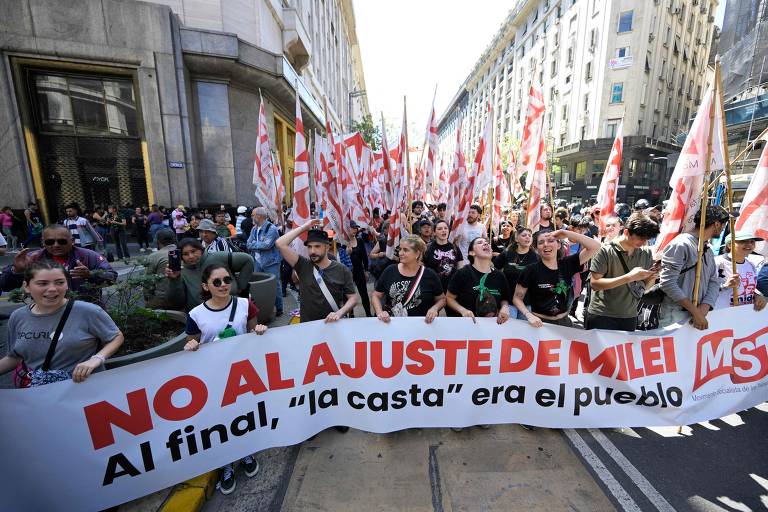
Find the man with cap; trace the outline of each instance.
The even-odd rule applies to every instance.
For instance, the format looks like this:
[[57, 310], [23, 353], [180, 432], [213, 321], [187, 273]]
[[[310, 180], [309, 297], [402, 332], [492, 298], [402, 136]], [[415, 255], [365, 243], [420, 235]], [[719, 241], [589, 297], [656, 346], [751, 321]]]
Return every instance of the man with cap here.
[[[756, 265], [747, 258], [754, 251], [756, 242], [765, 240], [748, 231], [736, 231], [734, 252], [730, 253], [731, 235], [726, 236], [724, 245], [726, 253], [716, 257], [715, 260], [722, 283], [715, 307], [716, 309], [727, 308], [733, 305], [733, 288], [738, 290], [738, 305], [753, 304], [756, 311], [760, 311], [766, 306], [766, 299], [757, 288], [757, 281], [758, 273]], [[736, 260], [737, 273], [733, 274], [732, 260]]]
[[242, 225], [243, 221], [248, 217], [246, 216], [247, 208], [244, 206], [239, 206], [237, 209], [237, 213], [235, 226], [236, 234], [239, 235], [243, 234]]
[[[680, 233], [667, 246], [663, 252], [659, 284], [665, 295], [659, 310], [659, 327], [665, 327], [677, 323], [691, 322], [695, 328], [705, 331], [708, 327], [707, 314], [714, 308], [720, 292], [720, 281], [714, 255], [708, 243], [704, 242], [704, 249], [701, 261], [701, 270], [697, 301], [695, 306], [693, 299], [696, 277], [696, 267], [699, 259], [698, 248], [701, 219], [701, 210], [695, 213], [694, 221], [696, 228], [692, 233]], [[706, 206], [703, 237], [707, 241], [720, 235], [729, 218], [729, 213], [720, 206]]]
[[232, 248], [227, 239], [219, 236], [216, 225], [209, 219], [204, 219], [200, 221], [198, 228], [199, 235], [206, 253], [221, 252], [232, 252]]
[[280, 235], [276, 226], [270, 221], [267, 209], [263, 207], [257, 207], [252, 211], [253, 227], [247, 241], [247, 248], [254, 257], [254, 271], [268, 273], [275, 276], [276, 286], [276, 296], [275, 300], [276, 316], [280, 317], [283, 313], [283, 301], [280, 275], [281, 259], [280, 254], [275, 244]]
[[[330, 240], [326, 232], [319, 229], [322, 221], [318, 219], [313, 219], [294, 229], [277, 239], [276, 245], [286, 262], [293, 267], [298, 276], [301, 299], [300, 310], [301, 322], [324, 319], [327, 323], [339, 320], [353, 309], [358, 300], [352, 273], [346, 266], [328, 258]], [[304, 244], [308, 250], [309, 258], [302, 257], [290, 247], [291, 243], [303, 233], [308, 233]]]
[[[145, 275], [165, 277], [165, 270], [168, 265], [169, 255], [169, 251], [173, 250], [177, 250], [175, 233], [170, 228], [163, 228], [157, 232], [156, 237], [157, 251], [152, 253], [146, 258], [145, 269]], [[154, 289], [150, 290], [145, 290], [145, 305], [150, 308], [162, 309], [167, 307], [167, 299], [168, 279], [160, 279], [155, 284]]]

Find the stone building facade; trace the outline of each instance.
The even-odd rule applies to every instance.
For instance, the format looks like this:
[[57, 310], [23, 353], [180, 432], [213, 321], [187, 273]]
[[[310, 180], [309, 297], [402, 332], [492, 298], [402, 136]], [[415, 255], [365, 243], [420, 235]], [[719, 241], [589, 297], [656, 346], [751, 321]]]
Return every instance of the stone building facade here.
[[666, 194], [667, 156], [680, 151], [676, 136], [685, 131], [702, 98], [718, 0], [518, 0], [441, 118], [439, 128], [442, 154], [452, 153], [457, 122], [461, 118], [466, 149], [476, 147], [483, 130], [485, 104], [492, 103], [495, 113], [495, 131], [500, 139], [507, 135], [514, 141], [521, 140], [530, 84], [538, 85], [544, 95], [547, 110], [545, 121], [553, 183], [558, 198], [586, 201], [596, 195], [615, 132], [623, 118], [625, 151], [618, 200], [630, 202], [643, 197], [657, 203]]
[[288, 192], [292, 183], [295, 97], [298, 88], [307, 135], [324, 127], [323, 97], [328, 97], [328, 114], [338, 127], [369, 113], [364, 92], [365, 86], [351, 0], [161, 0], [144, 2], [133, 0], [0, 0], [0, 204], [22, 209], [29, 202], [38, 202], [47, 220], [59, 219], [63, 206], [74, 200], [88, 210], [96, 204], [143, 205], [155, 203], [169, 205], [256, 204], [252, 175], [260, 96], [264, 98], [272, 144], [283, 170]]

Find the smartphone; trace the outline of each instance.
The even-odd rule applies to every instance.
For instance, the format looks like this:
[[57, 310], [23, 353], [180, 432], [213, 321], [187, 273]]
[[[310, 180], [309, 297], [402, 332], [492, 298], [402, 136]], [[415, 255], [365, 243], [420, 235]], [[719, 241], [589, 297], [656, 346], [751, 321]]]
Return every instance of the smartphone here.
[[181, 261], [180, 256], [177, 250], [169, 250], [168, 268], [173, 272], [177, 272], [181, 270]]

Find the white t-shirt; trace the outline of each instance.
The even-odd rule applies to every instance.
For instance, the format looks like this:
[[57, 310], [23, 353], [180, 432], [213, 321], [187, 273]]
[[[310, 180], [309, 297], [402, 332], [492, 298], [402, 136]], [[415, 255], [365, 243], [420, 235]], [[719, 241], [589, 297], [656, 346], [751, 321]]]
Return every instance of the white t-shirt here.
[[[228, 326], [233, 300], [229, 305], [221, 310], [213, 310], [203, 302], [191, 310], [188, 315], [186, 331], [187, 335], [200, 335], [200, 344], [219, 340], [219, 333]], [[247, 321], [259, 313], [257, 309], [248, 298], [240, 298], [232, 297], [238, 301], [234, 318], [231, 325], [238, 335], [247, 333]]]
[[487, 227], [482, 222], [478, 221], [473, 225], [469, 224], [468, 222], [464, 224], [461, 230], [461, 237], [458, 246], [462, 254], [466, 259], [470, 242], [476, 238], [484, 235]]
[[[737, 265], [737, 272], [740, 276], [741, 280], [738, 291], [738, 305], [750, 304], [754, 304], [755, 293], [757, 281], [757, 270], [753, 263], [746, 259], [743, 263]], [[724, 255], [716, 257], [715, 261], [719, 271], [722, 269], [721, 275], [725, 276], [722, 280], [723, 285], [732, 274], [732, 264], [730, 258]], [[715, 309], [727, 308], [731, 306], [733, 302], [733, 290], [730, 288], [722, 288], [715, 304]]]
[[64, 225], [69, 229], [76, 246], [90, 245], [94, 243], [93, 237], [88, 228], [88, 221], [83, 217], [78, 217], [74, 220], [68, 218], [64, 219]]

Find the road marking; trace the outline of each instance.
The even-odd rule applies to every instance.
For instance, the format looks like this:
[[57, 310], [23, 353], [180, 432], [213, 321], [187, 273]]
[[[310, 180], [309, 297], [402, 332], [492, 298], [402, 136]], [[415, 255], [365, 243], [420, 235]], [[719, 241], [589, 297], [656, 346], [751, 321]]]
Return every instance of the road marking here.
[[429, 445], [429, 470], [430, 484], [432, 492], [432, 503], [434, 512], [443, 512], [441, 485], [439, 467], [437, 457], [437, 453], [438, 445]]
[[674, 508], [654, 487], [642, 474], [606, 436], [599, 429], [589, 429], [590, 433], [606, 452], [619, 466], [639, 489], [660, 512], [675, 512]]
[[641, 508], [615, 478], [599, 458], [578, 433], [573, 429], [564, 429], [565, 434], [584, 459], [591, 467], [611, 493], [625, 512], [640, 512]]

